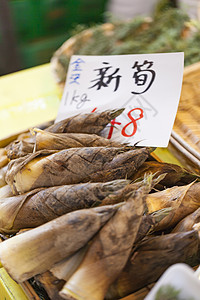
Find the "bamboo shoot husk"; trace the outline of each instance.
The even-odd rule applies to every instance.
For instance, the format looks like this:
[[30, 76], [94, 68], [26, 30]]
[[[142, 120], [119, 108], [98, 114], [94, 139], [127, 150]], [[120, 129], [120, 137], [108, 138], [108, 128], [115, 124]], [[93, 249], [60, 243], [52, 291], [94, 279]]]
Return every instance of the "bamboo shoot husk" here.
[[123, 145], [120, 143], [118, 143], [105, 138], [94, 134], [74, 133], [53, 133], [43, 130], [36, 128], [31, 129], [34, 139], [30, 142], [22, 140], [18, 140], [12, 143], [7, 151], [7, 155], [9, 159], [15, 159], [40, 150], [62, 150], [71, 148], [90, 147], [120, 147]]
[[109, 220], [95, 237], [90, 246], [81, 264], [64, 286], [60, 294], [65, 299], [86, 299], [103, 300], [106, 292], [109, 286], [116, 278], [120, 274], [126, 263], [130, 254], [139, 229], [144, 211], [144, 201], [147, 194], [151, 189], [151, 182], [146, 182], [146, 184], [136, 191], [132, 192], [124, 205], [120, 207], [114, 216]]
[[0, 168], [1, 168], [7, 165], [9, 161], [8, 157], [7, 156], [7, 152], [5, 148], [0, 148]]
[[134, 180], [138, 179], [143, 177], [145, 173], [151, 173], [156, 175], [157, 176], [162, 175], [160, 174], [165, 174], [165, 177], [158, 183], [166, 187], [171, 187], [175, 185], [183, 185], [188, 184], [195, 180], [196, 179], [200, 179], [200, 176], [196, 175], [185, 169], [177, 165], [168, 163], [153, 161], [145, 161], [131, 179]]
[[121, 114], [124, 110], [124, 107], [123, 109], [113, 110], [109, 110], [102, 112], [97, 112], [81, 114], [76, 115], [68, 118], [56, 123], [49, 127], [45, 129], [46, 131], [54, 133], [62, 133], [66, 132], [71, 133], [84, 133], [95, 134], [99, 135], [100, 133], [106, 126], [109, 122]]
[[35, 141], [35, 149], [36, 151], [44, 149], [55, 150], [61, 150], [70, 148], [89, 147], [121, 147], [122, 145], [121, 143], [109, 140], [109, 139], [99, 136], [95, 134], [75, 133], [53, 133], [42, 130], [35, 128], [31, 130], [31, 132], [36, 134]]
[[[31, 228], [36, 227], [67, 213], [77, 210], [97, 206], [102, 202], [104, 198], [111, 194], [115, 194], [129, 184], [129, 180], [119, 180], [103, 183], [87, 183], [52, 187], [45, 189], [42, 188], [33, 190], [27, 193], [0, 200], [0, 232], [5, 233], [14, 233], [24, 228]], [[124, 200], [121, 197], [121, 202]]]
[[192, 213], [187, 216], [180, 221], [175, 227], [172, 231], [173, 232], [183, 232], [192, 230], [195, 224], [200, 222], [200, 207]]
[[106, 295], [105, 299], [113, 300], [122, 298], [158, 280], [167, 268], [176, 263], [185, 263], [195, 267], [199, 262], [199, 255], [198, 251], [199, 245], [199, 239], [197, 230], [180, 233], [174, 233], [153, 237], [149, 237], [141, 243], [128, 261], [124, 269], [114, 283], [110, 287]]
[[146, 203], [148, 208], [148, 212], [151, 213], [154, 211], [168, 207], [172, 207], [172, 210], [167, 217], [162, 220], [156, 227], [157, 230], [162, 230], [173, 227], [182, 219], [193, 212], [200, 207], [200, 182], [196, 182], [185, 186], [177, 186], [161, 191], [149, 194], [146, 200]]
[[10, 160], [25, 156], [30, 153], [33, 153], [34, 149], [34, 143], [32, 140], [31, 142], [24, 140], [17, 140], [15, 141], [7, 147], [7, 156]]
[[[82, 248], [70, 257], [63, 260], [53, 266], [54, 267], [50, 270], [54, 276], [59, 279], [64, 279], [62, 280], [68, 281], [69, 279], [76, 270], [80, 265], [82, 261], [89, 246], [89, 242], [85, 247]], [[167, 208], [154, 213], [150, 215], [146, 215], [142, 216], [142, 220], [139, 227], [137, 235], [135, 239], [134, 246], [140, 241], [147, 235], [152, 232], [155, 225], [159, 222], [168, 214], [171, 209]]]
[[14, 140], [5, 147], [5, 148], [7, 152], [7, 156], [9, 159], [13, 159], [27, 155], [27, 153], [32, 153], [34, 148], [35, 141], [35, 137], [32, 135], [30, 131], [28, 131], [23, 133], [22, 133], [15, 138], [17, 139]]
[[[15, 221], [17, 218], [21, 208], [22, 208], [25, 202], [34, 195], [42, 189], [36, 189], [28, 193], [21, 195], [13, 196], [6, 198], [0, 199], [0, 232], [2, 233], [9, 234], [14, 233], [24, 228], [28, 228], [30, 226], [15, 226]], [[19, 220], [23, 223], [26, 222], [26, 215], [21, 217], [23, 218]], [[29, 223], [24, 223], [28, 225], [32, 223], [31, 222]]]
[[[25, 132], [22, 132], [22, 133], [18, 135], [16, 140], [20, 140], [19, 141], [23, 140], [29, 142], [33, 142], [33, 137], [30, 131], [29, 130]], [[11, 143], [7, 146], [9, 147], [12, 143]]]
[[83, 260], [86, 253], [88, 249], [90, 241], [89, 243], [79, 250], [76, 253], [69, 257], [59, 262], [53, 266], [50, 270], [53, 275], [57, 278], [61, 280], [68, 281], [69, 279], [80, 265]]
[[13, 279], [18, 282], [22, 282], [38, 274], [43, 273], [51, 268], [54, 264], [71, 255], [84, 246], [96, 233], [113, 215], [116, 212], [120, 205], [93, 208], [76, 211], [62, 216], [45, 224], [10, 238], [2, 243], [0, 246], [0, 260], [2, 264]]
[[48, 155], [46, 154], [54, 152], [51, 150], [43, 150], [12, 161], [8, 165], [8, 170], [6, 176], [6, 181], [11, 187], [14, 194], [23, 193], [39, 187], [45, 187], [69, 184], [73, 184], [90, 181], [95, 182], [102, 181], [100, 182], [111, 181], [117, 179], [129, 178], [149, 156], [149, 150], [146, 148], [134, 149], [131, 147], [123, 147], [119, 148], [111, 147], [88, 147], [86, 148], [73, 148], [64, 150]]
[[6, 179], [5, 179], [8, 167], [8, 165], [5, 166], [0, 169], [0, 187], [2, 187], [6, 185]]
[[102, 200], [101, 206], [106, 205], [115, 204], [119, 203], [123, 201], [126, 201], [129, 196], [130, 193], [140, 188], [144, 184], [147, 179], [147, 177], [151, 178], [152, 184], [152, 188], [156, 185], [164, 178], [165, 174], [160, 175], [155, 178], [151, 173], [149, 174], [145, 174], [142, 180], [139, 180], [130, 184], [126, 186], [122, 190], [118, 191], [118, 193], [108, 195], [105, 199]]
[[199, 223], [195, 223], [193, 226], [193, 229], [198, 231], [199, 235], [199, 240], [200, 238], [200, 222], [197, 222]]
[[13, 196], [12, 190], [10, 186], [6, 184], [7, 185], [5, 185], [2, 187], [0, 187], [0, 199], [3, 199]]
[[140, 241], [146, 236], [152, 233], [161, 221], [168, 216], [172, 209], [169, 207], [170, 208], [166, 208], [162, 209], [150, 214], [145, 214], [142, 218], [142, 219], [137, 235], [135, 240], [135, 244], [136, 244]]
[[34, 279], [39, 286], [39, 287], [43, 286], [42, 287], [46, 292], [50, 298], [50, 299], [55, 300], [63, 300], [63, 298], [59, 296], [59, 292], [62, 288], [65, 282], [66, 281], [60, 280], [57, 279], [59, 278], [54, 277], [52, 273], [49, 271], [44, 272], [46, 273], [36, 275], [34, 278]]

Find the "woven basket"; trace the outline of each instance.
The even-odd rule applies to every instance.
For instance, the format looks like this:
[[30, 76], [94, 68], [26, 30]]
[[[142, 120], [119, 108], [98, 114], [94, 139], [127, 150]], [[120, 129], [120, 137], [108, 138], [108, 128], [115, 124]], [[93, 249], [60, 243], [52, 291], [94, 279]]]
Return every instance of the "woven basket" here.
[[184, 72], [182, 90], [180, 101], [172, 133], [170, 140], [169, 148], [172, 153], [182, 162], [184, 166], [200, 175], [200, 79], [200, 62], [192, 65], [185, 68]]

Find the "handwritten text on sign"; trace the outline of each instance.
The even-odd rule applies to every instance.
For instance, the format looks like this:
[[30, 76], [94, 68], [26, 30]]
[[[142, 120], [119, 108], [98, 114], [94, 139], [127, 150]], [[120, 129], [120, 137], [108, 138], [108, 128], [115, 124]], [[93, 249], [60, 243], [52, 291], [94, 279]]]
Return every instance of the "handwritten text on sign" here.
[[81, 112], [91, 112], [96, 110], [101, 111], [108, 109], [112, 109], [125, 108], [124, 112], [114, 120], [111, 123], [103, 132], [104, 136], [115, 140], [132, 144], [138, 143], [139, 146], [146, 146], [167, 147], [176, 114], [181, 91], [184, 63], [184, 53], [169, 53], [167, 54], [153, 54], [109, 56], [72, 56], [69, 66], [66, 83], [56, 122]]

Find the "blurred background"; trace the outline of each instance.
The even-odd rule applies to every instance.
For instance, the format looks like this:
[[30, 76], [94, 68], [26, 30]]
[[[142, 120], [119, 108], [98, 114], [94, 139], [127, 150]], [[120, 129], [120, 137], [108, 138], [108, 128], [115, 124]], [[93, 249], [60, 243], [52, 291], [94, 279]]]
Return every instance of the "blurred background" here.
[[45, 63], [49, 61], [53, 53], [66, 39], [70, 37], [72, 29], [78, 24], [91, 24], [104, 22], [104, 13], [107, 2], [106, 0], [0, 0], [0, 75], [4, 75], [13, 72]]
[[[73, 30], [78, 24], [82, 24], [88, 26], [104, 22], [106, 21], [106, 13], [110, 12], [114, 16], [120, 19], [126, 19], [131, 18], [137, 15], [150, 15], [156, 4], [159, 0], [0, 0], [0, 76], [3, 75], [49, 62], [53, 54], [62, 44], [67, 39], [73, 34]], [[192, 18], [196, 18], [200, 10], [200, 0], [170, 0], [173, 3], [178, 3]], [[164, 2], [169, 0], [162, 0]]]

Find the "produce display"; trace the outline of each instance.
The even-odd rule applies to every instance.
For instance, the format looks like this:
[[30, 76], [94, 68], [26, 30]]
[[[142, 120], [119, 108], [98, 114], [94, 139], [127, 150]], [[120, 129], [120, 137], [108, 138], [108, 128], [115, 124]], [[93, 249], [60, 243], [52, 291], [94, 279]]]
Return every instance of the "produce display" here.
[[156, 161], [153, 154], [154, 149], [117, 143], [102, 137], [101, 132], [115, 116], [120, 114], [123, 110], [110, 111], [81, 114], [57, 123], [43, 130], [34, 128], [1, 149], [0, 190], [0, 233], [3, 240], [0, 244], [0, 261], [11, 277], [18, 283], [33, 280], [45, 289], [51, 299], [89, 299], [93, 300], [119, 299], [157, 281], [166, 269], [174, 263], [183, 262], [193, 267], [199, 264], [200, 260], [199, 254], [200, 188], [199, 176], [188, 171], [177, 165]]
[[56, 82], [60, 86], [62, 91], [64, 87], [69, 64], [72, 55], [118, 55], [159, 53], [184, 52], [184, 63], [185, 67], [183, 78], [182, 90], [177, 113], [172, 132], [170, 138], [169, 149], [178, 160], [191, 171], [195, 172], [199, 172], [200, 167], [199, 158], [200, 145], [199, 106], [199, 94], [200, 54], [199, 48], [200, 40], [200, 24], [199, 20], [190, 19], [187, 13], [187, 8], [183, 9], [173, 7], [174, 1], [164, 0], [160, 0], [151, 16], [147, 17], [139, 16], [127, 21], [123, 21], [115, 19], [111, 16], [107, 18], [107, 23], [94, 25], [87, 28], [79, 24], [72, 34], [71, 38], [65, 41], [52, 57], [51, 62], [51, 66]]
[[166, 0], [162, 0], [157, 6], [152, 17], [137, 17], [129, 21], [124, 21], [112, 20], [111, 22], [93, 26], [84, 29], [79, 25], [76, 32], [55, 52], [51, 60], [52, 68], [56, 80], [62, 87], [64, 84], [70, 59], [72, 55], [111, 55], [134, 54], [157, 53], [184, 52], [185, 66], [190, 65], [200, 60], [199, 44], [200, 40], [200, 25], [199, 21], [189, 19], [188, 14], [179, 8], [170, 7], [170, 1]]
[[[42, 300], [114, 300], [121, 299], [155, 283], [170, 266], [177, 263], [185, 263], [194, 268], [200, 264], [200, 180], [199, 171], [196, 167], [189, 170], [174, 164], [157, 161], [154, 152], [155, 148], [124, 144], [104, 137], [103, 132], [106, 126], [113, 126], [113, 120], [123, 112], [123, 108], [78, 114], [56, 123], [38, 128], [31, 128], [0, 148], [0, 262], [12, 279], [22, 285], [29, 282]], [[111, 55], [180, 52], [184, 52], [185, 67], [200, 60], [199, 44], [200, 40], [200, 22], [189, 19], [185, 11], [173, 7], [170, 0], [160, 0], [151, 17], [138, 17], [128, 21], [111, 20], [110, 22], [89, 27], [78, 25], [73, 34], [55, 53], [51, 60], [51, 67], [57, 82], [63, 89], [67, 73], [69, 62], [72, 55]], [[177, 119], [179, 123], [190, 119], [191, 112], [196, 126], [198, 126], [198, 97], [194, 96], [196, 103], [187, 101], [192, 93], [188, 88], [188, 94], [181, 102]], [[169, 285], [159, 290], [155, 300], [171, 299], [178, 299], [179, 291]], [[198, 152], [198, 142], [196, 136], [183, 124], [185, 135], [190, 135]], [[192, 107], [182, 107], [184, 99]], [[198, 75], [194, 82], [199, 82]]]

